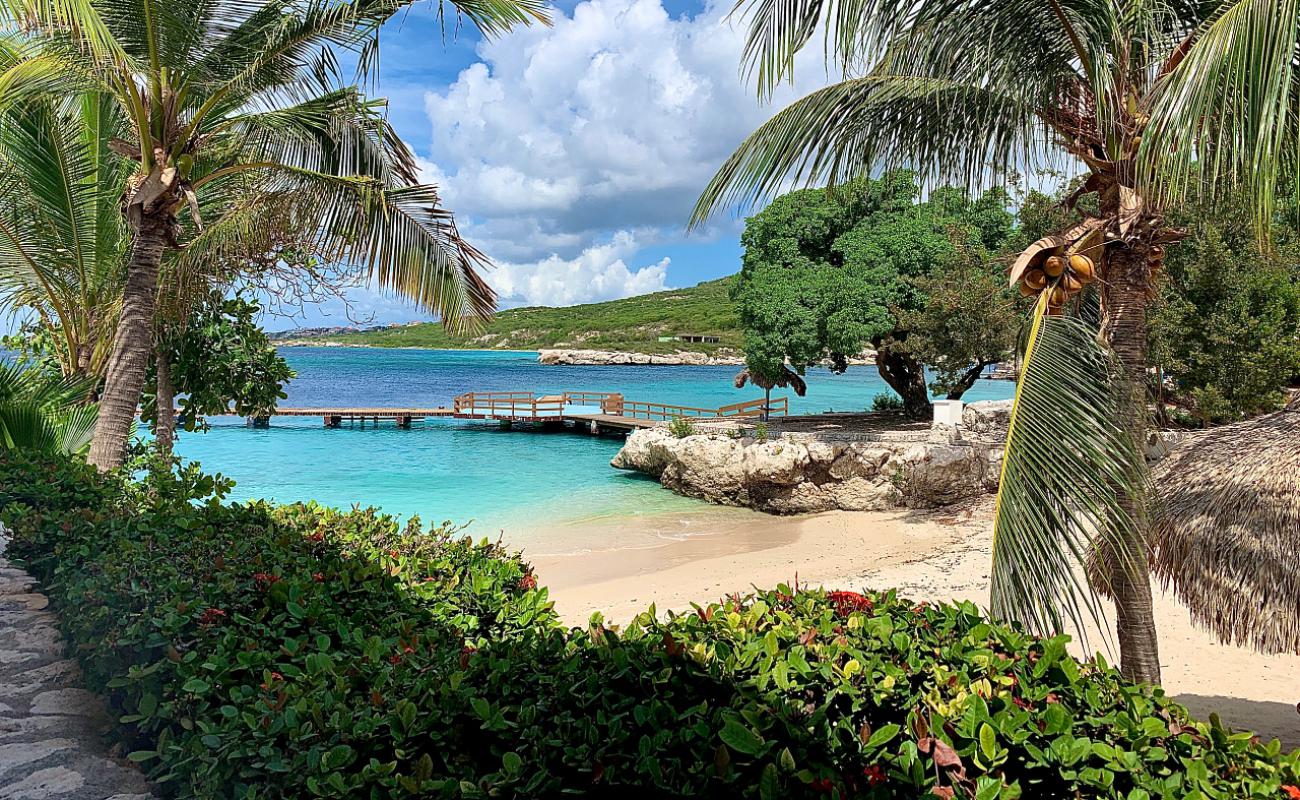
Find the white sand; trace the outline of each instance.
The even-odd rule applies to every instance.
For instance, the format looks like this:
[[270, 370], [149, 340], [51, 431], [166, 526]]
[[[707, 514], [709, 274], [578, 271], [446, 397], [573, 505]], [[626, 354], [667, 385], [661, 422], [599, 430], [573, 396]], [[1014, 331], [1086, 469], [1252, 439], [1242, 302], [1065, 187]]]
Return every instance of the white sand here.
[[[719, 512], [710, 533], [653, 547], [533, 558], [542, 584], [548, 586], [559, 613], [571, 624], [582, 624], [592, 612], [601, 611], [611, 623], [624, 621], [654, 602], [659, 610], [689, 608], [691, 601], [704, 602], [756, 586], [770, 587], [782, 582], [851, 589], [897, 587], [905, 596], [931, 600], [967, 599], [987, 605], [991, 533], [991, 502], [982, 502], [959, 510], [926, 514], [911, 512], [835, 512], [795, 518], [780, 518], [753, 513]], [[1248, 650], [1216, 643], [1210, 634], [1193, 626], [1185, 609], [1170, 593], [1159, 592], [1155, 598], [1164, 688], [1201, 717], [1215, 711], [1235, 727], [1252, 729], [1266, 738], [1277, 737], [1289, 748], [1300, 747], [1300, 656], [1262, 656]], [[662, 520], [629, 520], [618, 525], [662, 527]]]

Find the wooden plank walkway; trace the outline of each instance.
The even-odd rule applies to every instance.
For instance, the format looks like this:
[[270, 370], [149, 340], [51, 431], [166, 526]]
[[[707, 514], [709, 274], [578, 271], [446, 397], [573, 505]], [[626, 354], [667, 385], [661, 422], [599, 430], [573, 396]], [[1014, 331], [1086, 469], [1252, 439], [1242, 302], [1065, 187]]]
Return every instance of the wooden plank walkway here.
[[[582, 391], [543, 395], [527, 392], [470, 392], [455, 397], [452, 407], [418, 408], [362, 407], [278, 408], [274, 416], [321, 417], [326, 427], [340, 427], [343, 422], [377, 423], [381, 420], [395, 420], [399, 428], [409, 428], [414, 420], [445, 418], [553, 425], [569, 424], [596, 433], [607, 431], [625, 431], [653, 427], [659, 423], [683, 417], [698, 418], [744, 418], [761, 416], [765, 400], [760, 399], [710, 409], [654, 402], [628, 400], [620, 393]], [[769, 414], [784, 416], [788, 411], [788, 398], [780, 397], [770, 401]], [[269, 425], [269, 416], [248, 418], [250, 426], [265, 427]]]

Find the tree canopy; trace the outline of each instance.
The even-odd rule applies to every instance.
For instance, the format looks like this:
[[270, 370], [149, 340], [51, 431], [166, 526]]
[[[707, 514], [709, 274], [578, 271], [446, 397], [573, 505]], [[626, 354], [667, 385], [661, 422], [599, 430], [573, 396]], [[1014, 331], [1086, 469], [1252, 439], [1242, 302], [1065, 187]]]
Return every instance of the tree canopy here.
[[[273, 411], [278, 401], [284, 398], [283, 385], [296, 376], [258, 324], [259, 305], [242, 294], [224, 298], [220, 292], [213, 292], [191, 312], [179, 329], [166, 336], [161, 346], [166, 348], [174, 391], [179, 396], [176, 426], [188, 431], [204, 429], [206, 416], [228, 414], [243, 416], [264, 416]], [[156, 364], [154, 364], [142, 399], [141, 418], [152, 424], [157, 420]]]
[[[982, 367], [999, 359], [1013, 347], [1018, 321], [1013, 297], [1006, 288], [995, 256], [1017, 237], [1006, 191], [994, 190], [973, 199], [956, 188], [937, 189], [922, 203], [917, 182], [911, 173], [895, 172], [876, 180], [859, 179], [832, 189], [803, 189], [780, 197], [745, 223], [743, 267], [732, 291], [745, 332], [746, 365], [754, 374], [776, 376], [787, 362], [798, 372], [826, 360], [838, 372], [866, 347], [876, 348], [879, 371], [915, 417], [930, 413], [923, 363], [940, 367], [935, 388], [957, 398], [969, 387]], [[979, 325], [932, 329], [922, 337], [913, 324], [969, 312]]]

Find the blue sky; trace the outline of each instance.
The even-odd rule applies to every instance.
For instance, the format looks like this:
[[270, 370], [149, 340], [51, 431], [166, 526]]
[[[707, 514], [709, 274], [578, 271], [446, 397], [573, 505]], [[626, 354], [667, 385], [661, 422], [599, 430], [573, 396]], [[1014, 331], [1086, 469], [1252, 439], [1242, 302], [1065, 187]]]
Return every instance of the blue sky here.
[[[738, 270], [740, 221], [726, 214], [706, 229], [686, 234], [685, 223], [697, 194], [719, 164], [744, 136], [795, 95], [792, 87], [770, 104], [761, 103], [740, 75], [741, 26], [725, 19], [729, 7], [670, 0], [586, 0], [554, 7], [554, 26], [518, 29], [498, 39], [484, 42], [475, 29], [450, 17], [440, 26], [436, 6], [421, 2], [388, 24], [382, 33], [377, 94], [390, 100], [389, 120], [418, 155], [425, 178], [440, 185], [446, 205], [456, 212], [462, 231], [498, 265], [487, 275], [500, 294], [502, 307], [530, 304], [568, 305], [690, 285]], [[363, 321], [388, 322], [425, 318], [411, 306], [361, 287], [349, 292], [353, 313]], [[297, 324], [345, 324], [344, 304], [336, 300], [313, 306]], [[800, 93], [825, 79], [817, 66], [801, 75]], [[288, 320], [268, 320], [268, 328], [290, 327]]]

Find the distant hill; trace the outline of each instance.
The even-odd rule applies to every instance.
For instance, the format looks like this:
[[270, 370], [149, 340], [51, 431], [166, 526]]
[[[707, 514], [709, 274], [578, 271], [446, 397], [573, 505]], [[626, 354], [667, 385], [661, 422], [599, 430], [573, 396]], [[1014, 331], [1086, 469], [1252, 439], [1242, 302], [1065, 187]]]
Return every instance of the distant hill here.
[[[500, 312], [477, 334], [464, 337], [450, 336], [439, 323], [424, 323], [355, 332], [331, 332], [310, 337], [311, 343], [336, 342], [340, 344], [380, 347], [418, 347], [452, 349], [512, 349], [575, 348], [646, 353], [689, 351], [711, 353], [741, 348], [741, 332], [735, 310], [728, 296], [729, 277], [683, 289], [671, 290], [606, 302], [565, 307], [523, 307]], [[692, 343], [675, 340], [660, 342], [660, 338], [687, 335], [718, 337], [718, 343]], [[280, 334], [279, 339], [299, 341], [308, 338], [291, 331]]]

